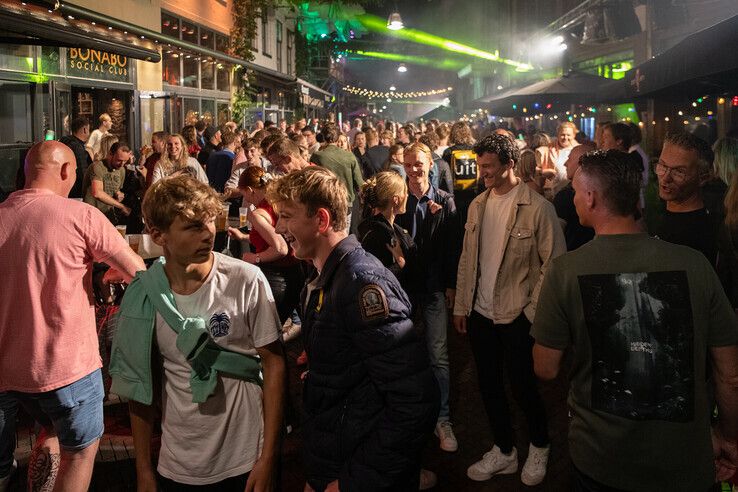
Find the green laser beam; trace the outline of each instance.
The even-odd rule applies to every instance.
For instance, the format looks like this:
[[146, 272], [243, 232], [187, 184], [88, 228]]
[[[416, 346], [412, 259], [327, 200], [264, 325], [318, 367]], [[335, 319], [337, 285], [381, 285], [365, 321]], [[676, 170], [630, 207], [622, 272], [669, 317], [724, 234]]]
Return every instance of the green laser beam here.
[[420, 30], [407, 28], [400, 30], [394, 31], [387, 28], [385, 19], [369, 14], [358, 15], [358, 20], [369, 30], [400, 39], [443, 49], [447, 51], [500, 63], [515, 67], [519, 71], [527, 71], [535, 69], [532, 65], [514, 60], [501, 57], [497, 50], [493, 53], [485, 51], [428, 33]]
[[458, 60], [448, 59], [436, 59], [414, 55], [406, 55], [394, 53], [358, 50], [347, 50], [347, 53], [366, 57], [393, 61], [431, 67], [443, 70], [457, 71], [468, 65]]

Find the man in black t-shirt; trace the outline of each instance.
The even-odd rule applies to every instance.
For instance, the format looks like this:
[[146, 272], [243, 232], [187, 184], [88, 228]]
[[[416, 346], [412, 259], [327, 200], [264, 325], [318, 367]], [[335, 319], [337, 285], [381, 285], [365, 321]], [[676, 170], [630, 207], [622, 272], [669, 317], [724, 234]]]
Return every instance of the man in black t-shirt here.
[[710, 177], [714, 155], [709, 145], [698, 137], [686, 132], [675, 133], [667, 135], [659, 160], [655, 167], [659, 185], [658, 189], [660, 198], [665, 201], [665, 209], [655, 214], [649, 216], [648, 225], [649, 233], [669, 242], [684, 245], [701, 251], [714, 267], [717, 254], [717, 228], [719, 220], [706, 209], [702, 198], [701, 187]]
[[90, 134], [90, 124], [88, 119], [84, 117], [77, 117], [71, 121], [71, 128], [72, 134], [61, 138], [60, 142], [66, 145], [71, 149], [75, 156], [77, 167], [76, 171], [77, 177], [73, 187], [69, 195], [70, 198], [82, 198], [83, 191], [82, 186], [83, 178], [88, 166], [92, 163], [92, 159], [89, 153], [85, 147], [85, 144], [89, 138]]
[[211, 153], [216, 152], [220, 150], [221, 138], [221, 131], [209, 125], [204, 131], [203, 135], [205, 139], [205, 146], [200, 151], [197, 157], [198, 162], [205, 168], [207, 165]]
[[582, 226], [580, 222], [573, 202], [574, 196], [574, 191], [571, 182], [576, 171], [579, 167], [580, 158], [588, 152], [595, 150], [596, 146], [593, 142], [586, 142], [578, 146], [574, 147], [571, 151], [567, 160], [564, 164], [566, 168], [567, 178], [570, 182], [555, 195], [553, 202], [557, 215], [564, 223], [564, 234], [566, 239], [567, 251], [571, 251], [576, 249], [591, 240], [594, 236], [594, 230], [589, 227]]

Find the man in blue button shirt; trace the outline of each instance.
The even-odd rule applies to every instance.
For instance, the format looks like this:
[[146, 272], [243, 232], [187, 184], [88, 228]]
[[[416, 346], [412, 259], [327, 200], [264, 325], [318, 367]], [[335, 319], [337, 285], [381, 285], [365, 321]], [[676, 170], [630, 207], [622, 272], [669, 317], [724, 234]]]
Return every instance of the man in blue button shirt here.
[[405, 213], [396, 217], [396, 222], [410, 233], [418, 248], [418, 265], [409, 275], [415, 276], [413, 285], [417, 285], [418, 292], [410, 293], [416, 318], [420, 318], [424, 327], [433, 370], [441, 390], [441, 406], [435, 433], [439, 437], [441, 450], [456, 452], [458, 445], [450, 423], [449, 398], [449, 368], [447, 344], [448, 308], [454, 304], [457, 267], [460, 252], [461, 228], [453, 196], [444, 191], [436, 189], [429, 181], [429, 174], [433, 163], [431, 149], [418, 141], [408, 146], [404, 153], [404, 166], [407, 176], [409, 193]]

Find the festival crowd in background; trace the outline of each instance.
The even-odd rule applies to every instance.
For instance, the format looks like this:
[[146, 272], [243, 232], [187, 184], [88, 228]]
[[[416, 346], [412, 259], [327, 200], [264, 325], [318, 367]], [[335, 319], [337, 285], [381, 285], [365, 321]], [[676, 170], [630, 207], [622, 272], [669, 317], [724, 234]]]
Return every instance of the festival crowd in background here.
[[[29, 489], [87, 491], [103, 427], [103, 402], [112, 393], [128, 401], [139, 490], [281, 490], [280, 446], [286, 432], [300, 426], [306, 491], [411, 491], [445, 487], [423, 464], [423, 449], [431, 443], [452, 454], [465, 444], [455, 437], [447, 336], [455, 332], [467, 338], [476, 367], [478, 390], [490, 425], [483, 436], [492, 448], [467, 468], [468, 478], [477, 482], [519, 472], [523, 485], [544, 484], [551, 447], [548, 416], [537, 383], [568, 372], [569, 446], [575, 491], [705, 491], [736, 474], [738, 427], [738, 134], [708, 142], [688, 132], [665, 135], [662, 147], [649, 156], [641, 147], [641, 128], [624, 122], [599, 123], [593, 141], [567, 121], [552, 134], [499, 122], [436, 121], [401, 124], [389, 121], [259, 121], [249, 129], [230, 121], [217, 129], [202, 122], [174, 134], [154, 132], [150, 144], [136, 150], [110, 133], [110, 116], [103, 114], [96, 129], [85, 117], [71, 121], [72, 136], [33, 145], [18, 178], [18, 190], [0, 205], [0, 269], [7, 285], [0, 297], [0, 492], [13, 480], [16, 420], [20, 408], [37, 421], [40, 432], [28, 469]], [[299, 341], [303, 401], [299, 413], [290, 399], [285, 342]], [[516, 449], [510, 395], [524, 414], [530, 446]], [[116, 322], [99, 334], [95, 307], [113, 303]], [[143, 239], [160, 249], [160, 255], [139, 255]]]

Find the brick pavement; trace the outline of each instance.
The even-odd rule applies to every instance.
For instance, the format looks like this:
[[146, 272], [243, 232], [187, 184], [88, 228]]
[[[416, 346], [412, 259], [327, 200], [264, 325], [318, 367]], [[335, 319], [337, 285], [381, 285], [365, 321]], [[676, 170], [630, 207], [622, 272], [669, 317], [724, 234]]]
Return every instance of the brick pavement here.
[[[436, 438], [430, 440], [425, 453], [424, 467], [437, 472], [439, 484], [432, 490], [454, 492], [486, 492], [545, 491], [556, 492], [570, 490], [570, 461], [568, 457], [566, 437], [567, 426], [566, 381], [562, 378], [540, 385], [549, 416], [552, 448], [546, 481], [536, 487], [526, 487], [520, 481], [519, 474], [494, 478], [486, 482], [473, 482], [466, 477], [466, 468], [492, 447], [491, 433], [477, 388], [473, 359], [466, 338], [449, 331], [449, 351], [451, 367], [451, 409], [455, 432], [459, 441], [459, 451], [447, 454], [438, 448]], [[131, 439], [126, 434], [128, 424], [125, 404], [113, 404], [106, 407], [106, 430], [97, 459], [90, 491], [135, 491], [135, 472]], [[282, 491], [301, 491], [304, 483], [300, 454], [299, 428], [285, 439], [283, 453]], [[18, 476], [10, 487], [11, 492], [25, 490], [25, 474], [28, 456], [33, 439], [26, 427], [19, 431], [19, 447], [16, 455], [21, 465]], [[300, 370], [293, 365], [300, 350], [300, 340], [288, 344], [288, 359], [290, 363], [290, 398], [299, 413], [301, 386], [298, 380]], [[513, 403], [513, 420], [521, 468], [528, 450], [526, 426], [521, 410]]]

